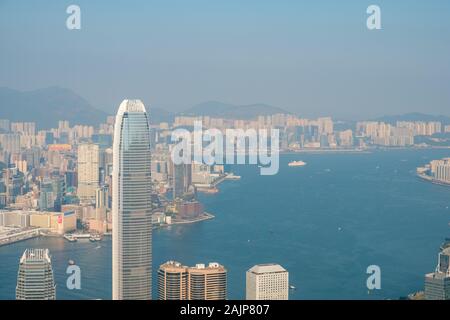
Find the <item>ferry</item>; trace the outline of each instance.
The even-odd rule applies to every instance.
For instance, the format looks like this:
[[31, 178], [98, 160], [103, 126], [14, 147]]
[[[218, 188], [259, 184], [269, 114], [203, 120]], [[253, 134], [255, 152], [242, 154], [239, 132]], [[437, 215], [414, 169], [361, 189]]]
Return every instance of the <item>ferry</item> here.
[[233, 173], [229, 173], [225, 178], [225, 179], [230, 180], [240, 180], [241, 178], [241, 176], [235, 175]]
[[293, 161], [289, 163], [288, 166], [291, 167], [305, 166], [306, 164], [305, 162], [301, 161]]
[[89, 241], [94, 242], [99, 241], [101, 240], [101, 236], [98, 234], [94, 234], [96, 235], [91, 235], [91, 238], [90, 236]]

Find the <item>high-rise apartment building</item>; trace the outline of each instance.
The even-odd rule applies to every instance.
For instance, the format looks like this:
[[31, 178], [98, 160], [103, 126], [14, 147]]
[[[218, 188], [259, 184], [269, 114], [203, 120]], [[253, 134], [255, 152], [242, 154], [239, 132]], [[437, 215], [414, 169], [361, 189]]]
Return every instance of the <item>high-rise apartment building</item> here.
[[192, 184], [192, 168], [191, 164], [174, 164], [173, 169], [173, 198], [175, 199], [181, 197], [188, 192], [189, 188]]
[[173, 261], [169, 261], [159, 267], [158, 274], [158, 298], [161, 300], [225, 300], [227, 296], [227, 270], [221, 265], [217, 263], [209, 263], [209, 265], [199, 264], [193, 267], [187, 267], [178, 262]]
[[78, 145], [78, 185], [77, 194], [81, 201], [92, 202], [95, 200], [96, 195], [96, 191], [99, 186], [99, 146], [95, 144], [86, 143]]
[[246, 300], [288, 300], [289, 286], [289, 280], [288, 272], [281, 266], [277, 264], [259, 264], [261, 265], [256, 265], [247, 271], [246, 276]]
[[208, 267], [203, 264], [198, 264], [194, 267], [188, 268], [188, 300], [226, 300], [227, 296], [227, 270], [221, 265], [217, 263], [209, 263]]
[[182, 265], [181, 263], [173, 261], [169, 261], [160, 266], [158, 273], [158, 300], [187, 300], [188, 296], [188, 273], [187, 271], [188, 267]]
[[113, 245], [113, 300], [142, 300], [151, 299], [152, 293], [152, 227], [151, 204], [151, 164], [149, 123], [145, 107], [140, 100], [124, 100], [120, 105], [116, 118], [113, 147], [112, 202], [113, 233], [112, 237]]
[[21, 300], [56, 300], [56, 288], [54, 280], [50, 254], [48, 249], [26, 249], [20, 260], [16, 290], [16, 299]]
[[6, 133], [10, 131], [10, 121], [7, 119], [0, 119], [0, 133]]

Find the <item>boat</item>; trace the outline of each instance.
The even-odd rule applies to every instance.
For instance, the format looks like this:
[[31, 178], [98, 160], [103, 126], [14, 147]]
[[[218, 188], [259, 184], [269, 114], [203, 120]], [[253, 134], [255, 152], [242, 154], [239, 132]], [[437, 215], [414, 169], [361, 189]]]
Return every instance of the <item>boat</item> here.
[[305, 166], [306, 164], [305, 162], [301, 161], [291, 161], [293, 162], [289, 162], [288, 166], [291, 167]]
[[233, 173], [229, 173], [225, 178], [225, 179], [230, 180], [240, 180], [241, 178], [241, 176], [234, 175]]
[[94, 242], [99, 241], [101, 240], [101, 236], [97, 234], [95, 235], [91, 235], [91, 238], [90, 236], [89, 241]]
[[296, 290], [296, 287], [292, 285], [291, 285], [288, 287], [292, 290]]

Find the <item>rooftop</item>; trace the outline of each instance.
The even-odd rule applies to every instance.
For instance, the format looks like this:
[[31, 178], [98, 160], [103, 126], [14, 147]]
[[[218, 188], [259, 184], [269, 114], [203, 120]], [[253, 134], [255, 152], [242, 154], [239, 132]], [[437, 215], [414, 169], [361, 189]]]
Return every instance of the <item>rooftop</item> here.
[[146, 110], [145, 107], [141, 100], [136, 99], [130, 100], [126, 99], [124, 100], [123, 100], [119, 107], [118, 114], [122, 114], [126, 112], [144, 112], [145, 114]]
[[247, 271], [255, 274], [274, 273], [282, 272], [286, 272], [288, 271], [281, 266], [281, 265], [273, 263], [269, 263], [271, 264], [261, 264], [253, 266], [252, 268]]
[[51, 263], [50, 254], [48, 249], [26, 249], [22, 256], [20, 260], [20, 263], [34, 262], [39, 261]]

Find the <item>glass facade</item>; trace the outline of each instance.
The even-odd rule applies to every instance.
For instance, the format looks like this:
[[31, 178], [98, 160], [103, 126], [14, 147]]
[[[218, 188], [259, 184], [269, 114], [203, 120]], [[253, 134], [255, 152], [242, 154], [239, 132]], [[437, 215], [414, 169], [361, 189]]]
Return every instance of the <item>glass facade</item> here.
[[113, 299], [120, 300], [142, 300], [151, 299], [152, 274], [152, 228], [151, 205], [151, 162], [149, 125], [146, 111], [144, 105], [138, 100], [126, 100], [120, 105], [116, 120], [113, 150]]

